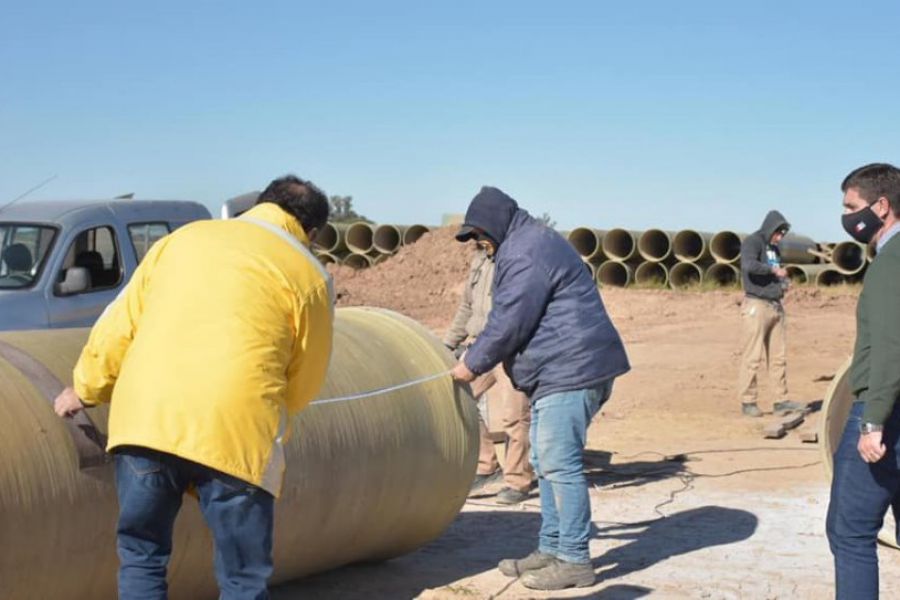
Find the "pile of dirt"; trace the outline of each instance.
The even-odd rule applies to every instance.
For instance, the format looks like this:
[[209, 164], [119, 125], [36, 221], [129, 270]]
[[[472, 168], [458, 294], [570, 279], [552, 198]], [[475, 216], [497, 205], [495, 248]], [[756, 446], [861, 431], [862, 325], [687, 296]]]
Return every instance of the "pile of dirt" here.
[[474, 243], [460, 244], [453, 237], [458, 228], [446, 227], [429, 232], [412, 245], [403, 247], [397, 254], [385, 261], [368, 269], [358, 271], [348, 267], [329, 265], [328, 269], [334, 277], [339, 306], [373, 306], [387, 308], [409, 316], [435, 331], [442, 331], [452, 318], [457, 308], [475, 248]]

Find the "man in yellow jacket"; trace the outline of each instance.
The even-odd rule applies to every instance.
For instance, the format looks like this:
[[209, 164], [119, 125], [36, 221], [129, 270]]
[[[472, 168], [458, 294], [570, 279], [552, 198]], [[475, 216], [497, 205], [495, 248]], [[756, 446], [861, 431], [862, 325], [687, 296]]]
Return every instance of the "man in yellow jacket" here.
[[117, 531], [120, 599], [165, 599], [166, 569], [171, 551], [173, 525], [185, 491], [194, 488], [215, 542], [215, 571], [223, 599], [268, 598], [266, 584], [271, 573], [274, 499], [279, 494], [285, 467], [283, 445], [289, 433], [289, 418], [315, 398], [324, 380], [332, 345], [333, 299], [331, 279], [308, 249], [311, 240], [328, 219], [327, 197], [311, 183], [289, 175], [271, 182], [254, 207], [236, 220], [191, 222], [153, 245], [123, 292], [97, 321], [73, 373], [74, 386], [57, 397], [55, 411], [63, 417], [103, 402], [110, 402], [108, 450], [115, 454], [116, 482], [120, 510]]

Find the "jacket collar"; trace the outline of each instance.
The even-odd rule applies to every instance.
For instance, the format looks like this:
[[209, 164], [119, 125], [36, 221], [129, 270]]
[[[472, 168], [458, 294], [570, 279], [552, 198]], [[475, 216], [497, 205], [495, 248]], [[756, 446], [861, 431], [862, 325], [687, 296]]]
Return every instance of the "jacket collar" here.
[[306, 246], [310, 247], [310, 241], [307, 235], [297, 220], [275, 204], [270, 202], [267, 202], [256, 205], [244, 213], [249, 217], [268, 222], [284, 230]]

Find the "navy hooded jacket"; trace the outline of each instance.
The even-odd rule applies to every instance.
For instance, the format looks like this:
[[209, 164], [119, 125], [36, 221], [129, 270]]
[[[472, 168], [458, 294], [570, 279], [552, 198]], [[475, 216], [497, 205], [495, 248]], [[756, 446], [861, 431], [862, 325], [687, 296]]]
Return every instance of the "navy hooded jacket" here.
[[476, 374], [484, 374], [501, 362], [516, 387], [530, 396], [533, 401], [551, 394], [594, 387], [607, 380], [623, 374], [630, 369], [623, 343], [608, 315], [592, 278], [574, 249], [557, 233], [532, 217], [511, 198], [496, 188], [484, 187], [472, 201], [466, 214], [464, 226], [478, 228], [496, 244], [493, 302], [486, 326], [464, 357], [465, 365]]

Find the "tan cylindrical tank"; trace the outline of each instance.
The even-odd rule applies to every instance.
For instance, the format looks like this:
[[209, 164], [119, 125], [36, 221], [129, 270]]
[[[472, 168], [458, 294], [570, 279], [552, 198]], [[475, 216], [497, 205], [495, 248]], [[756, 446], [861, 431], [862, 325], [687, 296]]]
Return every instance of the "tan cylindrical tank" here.
[[[282, 496], [276, 504], [274, 584], [353, 562], [381, 560], [407, 553], [438, 537], [457, 515], [464, 502], [475, 471], [479, 439], [476, 406], [467, 387], [454, 386], [448, 376], [384, 394], [343, 402], [321, 401], [396, 385], [448, 370], [455, 362], [439, 341], [422, 326], [398, 314], [378, 309], [349, 308], [337, 310], [333, 356], [321, 397], [293, 419], [293, 434], [286, 445], [288, 467]], [[0, 422], [5, 426], [0, 442], [0, 587], [4, 600], [50, 598], [85, 600], [115, 598], [116, 566], [115, 533], [117, 505], [111, 464], [81, 470], [70, 430], [53, 412], [46, 383], [0, 356]], [[216, 598], [212, 561], [212, 541], [193, 498], [187, 497], [176, 525], [174, 551], [169, 570], [171, 599]], [[66, 383], [87, 336], [87, 329], [3, 333], [0, 342], [25, 352], [36, 366]], [[107, 408], [87, 410], [99, 429], [105, 431]]]

